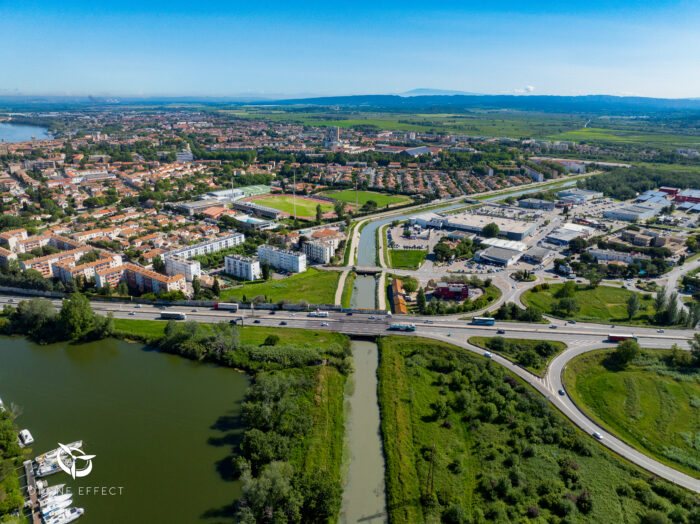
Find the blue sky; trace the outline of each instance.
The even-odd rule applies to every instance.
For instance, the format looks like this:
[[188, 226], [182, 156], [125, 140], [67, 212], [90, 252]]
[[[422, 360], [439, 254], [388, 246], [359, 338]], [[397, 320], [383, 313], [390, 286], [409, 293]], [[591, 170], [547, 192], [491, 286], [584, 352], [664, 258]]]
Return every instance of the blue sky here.
[[700, 97], [700, 2], [685, 1], [630, 1], [468, 1], [455, 2], [373, 1], [338, 2], [216, 1], [154, 1], [85, 2], [81, 0], [58, 2], [0, 0], [0, 94], [160, 95], [227, 96], [247, 94], [277, 96], [394, 93], [425, 87], [494, 94], [530, 92], [536, 94], [623, 94], [664, 97]]

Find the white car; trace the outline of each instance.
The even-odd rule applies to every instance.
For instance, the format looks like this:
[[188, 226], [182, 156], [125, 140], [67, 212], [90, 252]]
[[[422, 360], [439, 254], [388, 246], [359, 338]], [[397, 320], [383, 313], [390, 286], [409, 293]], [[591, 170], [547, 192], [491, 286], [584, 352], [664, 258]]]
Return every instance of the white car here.
[[664, 329], [659, 329], [658, 328], [657, 333], [663, 333], [665, 332]]
[[593, 432], [592, 436], [598, 440], [602, 440], [603, 438], [603, 437], [600, 433], [596, 431], [597, 432]]
[[492, 354], [488, 351], [484, 353], [484, 357], [489, 358], [489, 359], [492, 358]]
[[327, 327], [329, 325], [328, 322], [322, 322], [321, 326], [323, 327]]
[[134, 316], [136, 314], [134, 313], [136, 312], [133, 311], [129, 312], [129, 314], [130, 316]]

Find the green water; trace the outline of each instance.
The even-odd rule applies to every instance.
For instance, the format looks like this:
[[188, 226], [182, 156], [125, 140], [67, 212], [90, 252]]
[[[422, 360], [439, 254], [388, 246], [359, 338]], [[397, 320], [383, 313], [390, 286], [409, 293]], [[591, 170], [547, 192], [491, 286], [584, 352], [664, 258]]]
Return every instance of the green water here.
[[[228, 369], [195, 363], [182, 358], [150, 351], [139, 345], [112, 340], [74, 346], [66, 344], [38, 346], [22, 338], [0, 338], [0, 394], [6, 405], [18, 404], [22, 411], [17, 420], [18, 427], [30, 429], [35, 439], [32, 456], [57, 447], [57, 442], [66, 443], [81, 439], [86, 453], [96, 454], [90, 476], [73, 481], [67, 474], [61, 473], [48, 477], [50, 484], [69, 482], [72, 488], [74, 505], [85, 508], [86, 514], [78, 523], [231, 523], [230, 507], [240, 494], [240, 484], [231, 480], [229, 467], [233, 444], [240, 435], [239, 409], [248, 381], [246, 376]], [[91, 486], [122, 487], [122, 495], [87, 495], [86, 488]]]

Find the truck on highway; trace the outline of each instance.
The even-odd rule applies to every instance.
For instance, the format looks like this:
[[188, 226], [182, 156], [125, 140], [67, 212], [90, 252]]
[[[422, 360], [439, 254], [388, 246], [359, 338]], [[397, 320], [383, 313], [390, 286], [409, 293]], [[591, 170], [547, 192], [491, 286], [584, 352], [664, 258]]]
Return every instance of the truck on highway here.
[[216, 310], [228, 310], [233, 312], [237, 312], [238, 310], [238, 304], [234, 303], [225, 303], [217, 302], [214, 306]]
[[609, 334], [608, 337], [608, 342], [618, 342], [628, 340], [632, 340], [637, 341], [637, 337], [633, 334]]
[[327, 311], [323, 311], [318, 310], [314, 311], [313, 311], [308, 314], [309, 317], [315, 317], [326, 318], [330, 315]]
[[475, 325], [494, 325], [495, 323], [495, 319], [491, 317], [473, 317], [471, 323]]
[[160, 318], [163, 319], [184, 320], [188, 319], [187, 318], [186, 314], [183, 312], [161, 312], [160, 314]]
[[391, 324], [389, 328], [390, 330], [401, 331], [415, 331], [415, 324], [405, 324], [402, 323], [398, 324]]

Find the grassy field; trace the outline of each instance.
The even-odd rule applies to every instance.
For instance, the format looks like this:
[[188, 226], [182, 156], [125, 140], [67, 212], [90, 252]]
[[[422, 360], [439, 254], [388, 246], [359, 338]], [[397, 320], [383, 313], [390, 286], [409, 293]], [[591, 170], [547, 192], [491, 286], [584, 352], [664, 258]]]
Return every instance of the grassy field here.
[[365, 127], [370, 126], [380, 129], [425, 132], [439, 132], [485, 136], [505, 136], [517, 138], [528, 136], [541, 138], [566, 132], [581, 129], [586, 122], [586, 118], [576, 115], [552, 115], [530, 112], [504, 111], [485, 111], [473, 110], [466, 114], [419, 114], [380, 112], [344, 111], [287, 111], [280, 109], [246, 107], [221, 111], [236, 117], [313, 126], [337, 126], [341, 128]]
[[[430, 522], [560, 522], [636, 523], [660, 507], [663, 519], [654, 522], [666, 522], [666, 515], [673, 512], [685, 518], [690, 510], [698, 511], [698, 500], [688, 492], [657, 479], [609, 452], [592, 438], [577, 429], [530, 388], [502, 368], [485, 359], [445, 343], [411, 337], [387, 337], [380, 339], [379, 396], [386, 463], [387, 502], [390, 522], [396, 524]], [[432, 488], [428, 480], [431, 461], [433, 465]]]
[[411, 250], [389, 249], [389, 265], [391, 268], [402, 269], [418, 269], [426, 259], [427, 254], [427, 250]]
[[[273, 208], [294, 216], [294, 199], [292, 195], [274, 195], [255, 199], [254, 198], [253, 203]], [[317, 205], [321, 205], [323, 213], [333, 211], [333, 206], [330, 204], [307, 200], [297, 196], [296, 201], [296, 212], [297, 216], [311, 217], [315, 218]]]
[[[526, 369], [538, 375], [542, 375], [547, 368], [550, 361], [557, 355], [566, 349], [567, 345], [559, 341], [544, 341], [528, 339], [516, 339], [497, 337], [479, 337], [475, 336], [468, 339], [469, 343], [479, 347], [502, 355], [520, 364]], [[500, 345], [499, 341], [493, 339], [501, 339], [504, 343]]]
[[[311, 344], [322, 346], [333, 344], [345, 345], [348, 338], [339, 333], [332, 332], [296, 329], [280, 329], [276, 327], [252, 326], [238, 327], [242, 344], [261, 345], [268, 336], [274, 334], [280, 336], [281, 343], [286, 344], [304, 345]], [[142, 338], [158, 338], [163, 336], [167, 322], [158, 320], [122, 319], [116, 318], [114, 321], [116, 330]]]
[[564, 372], [564, 381], [568, 392], [579, 406], [593, 418], [626, 441], [647, 454], [695, 477], [700, 479], [700, 369], [672, 368], [663, 360], [669, 356], [669, 351], [646, 352], [625, 369], [619, 369], [609, 364], [608, 358], [614, 350], [601, 350], [579, 356], [570, 362]]
[[696, 147], [700, 144], [700, 137], [669, 133], [650, 133], [633, 130], [612, 129], [589, 127], [569, 131], [559, 134], [551, 136], [550, 139], [557, 140], [594, 143], [631, 144], [643, 145], [649, 147], [691, 146]]
[[[371, 200], [377, 203], [378, 207], [384, 207], [388, 205], [403, 204], [408, 203], [412, 200], [408, 196], [387, 194], [371, 191], [357, 191], [357, 202], [359, 206], [363, 206], [366, 202]], [[343, 190], [341, 191], [328, 191], [321, 193], [322, 195], [354, 205], [356, 201], [355, 190]]]
[[320, 271], [310, 267], [306, 272], [292, 275], [286, 278], [279, 280], [258, 281], [234, 288], [222, 290], [220, 297], [222, 301], [235, 301], [242, 302], [245, 295], [246, 301], [250, 301], [259, 296], [264, 296], [273, 303], [283, 300], [297, 303], [303, 300], [313, 304], [333, 304], [340, 272], [336, 271]]
[[341, 297], [341, 306], [344, 308], [349, 308], [352, 296], [355, 278], [356, 278], [356, 274], [354, 271], [350, 271], [347, 276], [344, 285], [343, 291]]
[[641, 307], [638, 313], [630, 320], [628, 318], [626, 304], [627, 300], [634, 292], [625, 289], [609, 286], [599, 286], [594, 289], [590, 289], [586, 286], [578, 286], [574, 297], [580, 307], [579, 311], [571, 315], [565, 316], [554, 312], [555, 307], [559, 300], [557, 296], [564, 284], [551, 284], [549, 289], [537, 291], [530, 290], [522, 294], [522, 301], [527, 306], [536, 306], [549, 315], [581, 321], [636, 325], [649, 325], [655, 313], [654, 302], [651, 298], [645, 300], [644, 295], [640, 296]]

